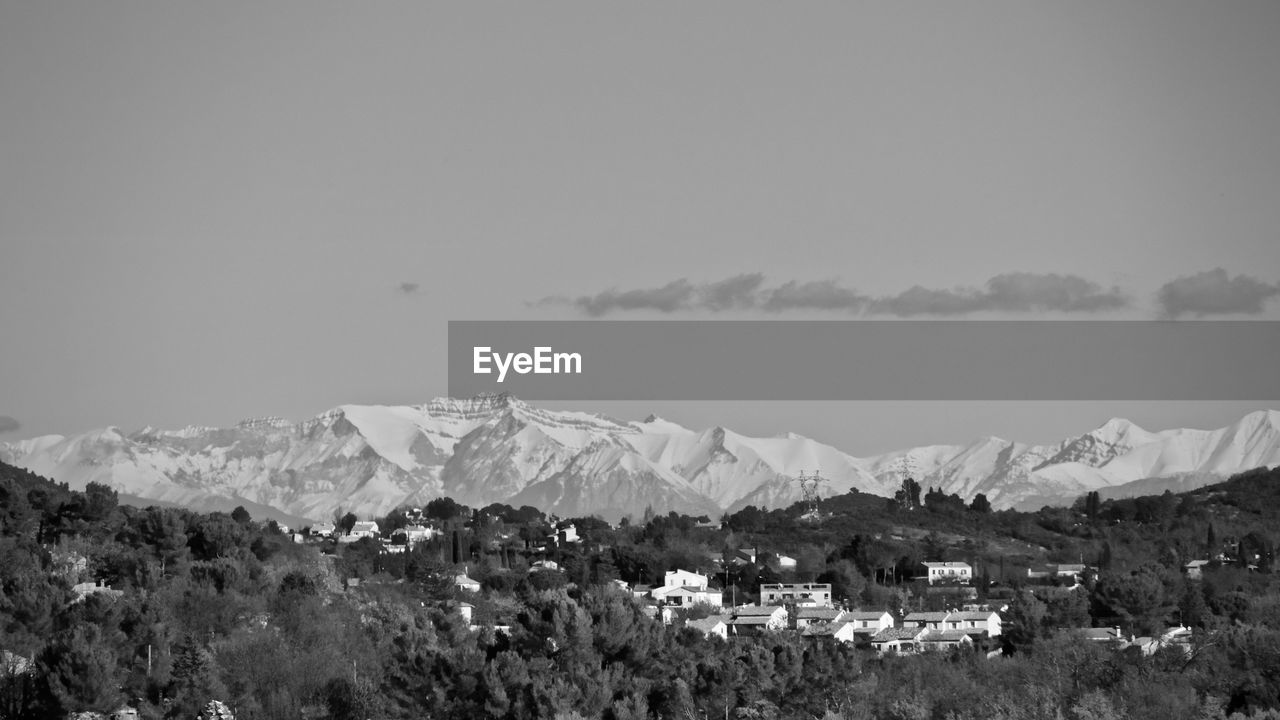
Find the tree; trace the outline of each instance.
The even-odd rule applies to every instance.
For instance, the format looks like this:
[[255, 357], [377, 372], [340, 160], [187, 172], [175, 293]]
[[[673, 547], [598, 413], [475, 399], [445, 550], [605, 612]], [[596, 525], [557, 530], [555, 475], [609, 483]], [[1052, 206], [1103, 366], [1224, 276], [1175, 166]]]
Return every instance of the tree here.
[[1203, 588], [1200, 582], [1192, 580], [1187, 580], [1184, 585], [1184, 591], [1179, 603], [1179, 607], [1181, 624], [1191, 627], [1203, 627], [1208, 614]]
[[447, 497], [432, 499], [426, 506], [425, 513], [428, 517], [443, 521], [447, 521], [465, 514], [469, 511], [466, 507]]
[[84, 511], [83, 516], [86, 521], [99, 522], [104, 520], [118, 507], [118, 496], [116, 491], [107, 485], [95, 482], [89, 482], [84, 493]]
[[1099, 514], [1101, 505], [1100, 494], [1096, 491], [1091, 491], [1086, 495], [1085, 514], [1090, 518], [1096, 518]]
[[252, 520], [250, 513], [242, 506], [238, 506], [231, 512], [231, 518], [239, 524], [244, 525], [250, 523]]
[[1137, 626], [1139, 632], [1145, 633], [1155, 631], [1174, 607], [1166, 594], [1164, 572], [1160, 567], [1147, 565], [1126, 575], [1114, 574], [1103, 575], [1098, 584], [1097, 597], [1102, 603], [1127, 624]]
[[342, 534], [349, 534], [357, 521], [358, 521], [358, 517], [353, 513], [348, 512], [340, 518], [337, 524], [339, 530], [341, 530]]
[[901, 508], [909, 510], [915, 509], [921, 507], [921, 487], [915, 478], [907, 477], [902, 480], [901, 488], [895, 493], [894, 498], [895, 503]]
[[991, 504], [985, 494], [979, 493], [974, 496], [969, 507], [972, 511], [985, 514], [991, 512], [992, 508]]
[[1044, 624], [1048, 611], [1048, 607], [1029, 590], [1022, 590], [1010, 605], [1009, 614], [1009, 627], [1004, 633], [1008, 641], [1017, 648], [1032, 644], [1042, 634]]
[[364, 720], [378, 712], [378, 699], [377, 688], [365, 678], [350, 679], [343, 677], [333, 678], [325, 687], [324, 694], [330, 718], [334, 720]]
[[226, 691], [218, 678], [213, 657], [193, 636], [185, 636], [173, 650], [173, 663], [169, 692], [174, 699], [174, 708], [180, 717], [192, 717], [211, 700], [217, 700], [226, 695]]
[[84, 711], [108, 712], [116, 709], [122, 700], [116, 654], [96, 624], [82, 624], [55, 641], [43, 652], [39, 663], [49, 694], [63, 714]]

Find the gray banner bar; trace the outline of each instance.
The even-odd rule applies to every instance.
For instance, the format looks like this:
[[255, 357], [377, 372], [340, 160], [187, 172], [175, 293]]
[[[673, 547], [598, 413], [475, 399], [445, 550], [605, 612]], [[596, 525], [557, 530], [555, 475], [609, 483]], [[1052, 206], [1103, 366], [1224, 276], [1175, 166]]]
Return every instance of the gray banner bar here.
[[[932, 401], [1173, 400], [1280, 400], [1280, 323], [1242, 321], [450, 321], [448, 331], [449, 393], [457, 398], [487, 392], [506, 392], [530, 401], [721, 401], [928, 400]], [[477, 348], [491, 348], [479, 353], [485, 373], [476, 372]], [[511, 359], [522, 352], [530, 356], [523, 361]], [[500, 383], [500, 365], [508, 368]]]

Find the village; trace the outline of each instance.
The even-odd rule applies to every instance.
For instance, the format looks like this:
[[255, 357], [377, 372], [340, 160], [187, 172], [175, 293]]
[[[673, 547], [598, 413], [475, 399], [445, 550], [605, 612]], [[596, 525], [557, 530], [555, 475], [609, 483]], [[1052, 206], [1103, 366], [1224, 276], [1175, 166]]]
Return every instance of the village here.
[[[667, 625], [686, 627], [708, 638], [731, 639], [787, 632], [810, 640], [839, 642], [874, 652], [878, 656], [937, 651], [977, 651], [994, 658], [1002, 654], [1002, 615], [1009, 615], [1010, 603], [996, 599], [978, 603], [977, 574], [967, 561], [924, 560], [916, 566], [917, 575], [907, 579], [924, 598], [934, 594], [945, 597], [943, 610], [865, 608], [835, 595], [831, 583], [810, 582], [760, 583], [753, 602], [737, 603], [737, 587], [716, 579], [729, 577], [729, 571], [766, 561], [779, 573], [795, 573], [797, 559], [781, 553], [763, 553], [756, 548], [726, 550], [710, 560], [706, 573], [677, 568], [663, 570], [661, 584], [630, 583], [620, 578], [611, 579], [608, 586], [635, 599], [644, 614]], [[402, 510], [406, 524], [384, 534], [376, 520], [355, 520], [346, 532], [333, 523], [318, 523], [290, 536], [297, 542], [331, 542], [341, 546], [365, 540], [378, 543], [380, 553], [398, 556], [445, 533], [419, 506]], [[1180, 625], [1161, 627], [1151, 636], [1124, 632], [1120, 627], [1063, 627], [1058, 629], [1118, 651], [1136, 647], [1145, 657], [1167, 647], [1188, 655], [1192, 650], [1193, 629]], [[1085, 576], [1097, 577], [1097, 568], [1082, 564], [1063, 563], [1030, 565], [1020, 586], [1049, 593], [1084, 592]], [[527, 573], [562, 572], [562, 566], [552, 558], [558, 549], [579, 548], [584, 543], [573, 523], [550, 516], [553, 530], [529, 544], [535, 554]], [[473, 628], [474, 603], [467, 601], [483, 594], [482, 583], [468, 576], [465, 564], [452, 580], [458, 598], [450, 605]], [[1212, 563], [1233, 562], [1233, 557], [1220, 552], [1215, 558], [1190, 560], [1181, 570], [1189, 580], [1200, 580], [1202, 570]], [[495, 632], [509, 631], [508, 625], [492, 625]], [[709, 530], [714, 524], [703, 520], [698, 526]]]
[[[1263, 477], [1243, 476], [1206, 494], [1080, 504], [1077, 508], [995, 513], [929, 492], [919, 504], [855, 493], [768, 512], [749, 507], [716, 519], [645, 511], [640, 519], [561, 516], [498, 504], [473, 509], [444, 497], [370, 518], [348, 513], [295, 528], [254, 518], [242, 507], [228, 514], [123, 506], [109, 488], [94, 485], [81, 494], [2, 466], [8, 494], [28, 501], [0, 508], [12, 562], [0, 568], [6, 633], [0, 656], [0, 702], [14, 718], [352, 718], [442, 716], [650, 718], [697, 711], [739, 718], [841, 717], [930, 717], [905, 708], [952, 708], [956, 684], [997, 688], [1001, 704], [1037, 704], [1043, 697], [1019, 694], [1028, 683], [1046, 692], [1079, 682], [1106, 694], [1106, 705], [1143, 718], [1132, 683], [1159, 688], [1186, 708], [1208, 701], [1268, 708], [1278, 620], [1274, 547], [1267, 529], [1280, 502], [1254, 500], [1272, 488]], [[1080, 694], [1055, 690], [1058, 707], [1077, 707]], [[934, 692], [910, 679], [923, 672], [942, 683]], [[983, 711], [981, 696], [970, 695], [971, 719]], [[1085, 667], [1109, 669], [1081, 677]]]

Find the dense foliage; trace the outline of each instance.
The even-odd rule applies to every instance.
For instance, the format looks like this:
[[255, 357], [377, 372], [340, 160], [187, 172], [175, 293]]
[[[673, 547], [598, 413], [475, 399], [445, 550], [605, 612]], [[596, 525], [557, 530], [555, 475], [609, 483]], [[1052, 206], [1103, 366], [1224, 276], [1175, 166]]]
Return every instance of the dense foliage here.
[[[573, 518], [580, 543], [546, 543], [556, 521], [533, 509], [496, 505], [474, 510], [442, 498], [425, 509], [438, 535], [404, 553], [388, 553], [375, 541], [303, 543], [244, 512], [202, 514], [174, 508], [120, 506], [112, 489], [93, 484], [81, 493], [0, 463], [0, 718], [47, 718], [129, 704], [146, 717], [192, 718], [213, 698], [227, 703], [239, 718], [940, 718], [1159, 718], [1165, 720], [1273, 713], [1280, 707], [1280, 605], [1272, 537], [1280, 524], [1280, 471], [1255, 471], [1192, 493], [1126, 500], [1083, 499], [1075, 508], [993, 512], [984, 497], [969, 503], [910, 482], [892, 499], [852, 493], [821, 502], [822, 522], [804, 521], [799, 507], [767, 512], [750, 507], [713, 523], [672, 513], [612, 527], [594, 518]], [[911, 580], [922, 559], [965, 560], [976, 568], [978, 598], [1006, 608], [1003, 642], [974, 652], [879, 658], [869, 650], [785, 632], [721, 641], [676, 623], [664, 626], [612, 582], [657, 583], [674, 567], [709, 572], [738, 604], [754, 599], [762, 581], [828, 581], [847, 605], [900, 611], [951, 606], [957, 599]], [[1193, 651], [1161, 650], [1152, 656], [1077, 639], [1064, 628], [1119, 626], [1125, 635], [1151, 634], [1179, 622], [1196, 629]], [[1026, 568], [1038, 562], [1082, 562], [1098, 567], [1080, 587], [1028, 582]], [[722, 570], [712, 565], [722, 550], [758, 547], [757, 561]], [[409, 524], [404, 511], [377, 520], [384, 532]], [[1199, 580], [1180, 571], [1185, 561], [1209, 558]], [[458, 572], [481, 582], [479, 594], [455, 589]], [[538, 559], [556, 561], [560, 570], [527, 571]], [[475, 607], [470, 626], [458, 609], [463, 600]], [[348, 528], [358, 519], [340, 512], [335, 519]], [[784, 570], [779, 553], [797, 560]]]

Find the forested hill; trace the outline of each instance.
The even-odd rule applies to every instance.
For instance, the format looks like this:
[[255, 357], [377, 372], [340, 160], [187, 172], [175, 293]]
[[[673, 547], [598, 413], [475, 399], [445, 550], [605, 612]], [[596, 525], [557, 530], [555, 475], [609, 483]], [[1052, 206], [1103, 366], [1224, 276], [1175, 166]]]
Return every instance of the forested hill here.
[[[770, 720], [904, 718], [948, 720], [1048, 717], [1212, 720], [1280, 711], [1280, 574], [1272, 572], [1280, 506], [1280, 471], [1258, 470], [1185, 495], [1102, 501], [1093, 495], [1071, 508], [994, 512], [978, 498], [970, 504], [907, 481], [893, 499], [853, 492], [823, 499], [813, 519], [801, 505], [765, 513], [751, 507], [716, 521], [671, 513], [613, 526], [592, 517], [557, 519], [530, 507], [466, 507], [445, 497], [424, 508], [436, 536], [400, 553], [370, 538], [340, 544], [316, 538], [303, 542], [238, 507], [231, 514], [122, 506], [113, 490], [97, 483], [78, 493], [15, 467], [0, 465], [0, 720], [32, 720], [135, 707], [143, 718], [194, 718], [212, 701], [225, 702], [239, 719], [460, 717], [577, 720], [725, 717]], [[965, 560], [975, 566], [974, 601], [1003, 608], [1004, 634], [981, 639], [974, 651], [880, 658], [869, 647], [785, 630], [723, 641], [695, 631], [685, 623], [724, 608], [680, 609], [669, 626], [615, 582], [656, 585], [673, 568], [704, 572], [737, 603], [757, 602], [763, 582], [829, 582], [840, 605], [894, 613], [943, 609], [957, 601], [913, 579], [924, 559]], [[1078, 638], [1078, 628], [1120, 626], [1123, 636], [1159, 636], [1171, 624], [1194, 631], [1190, 652], [1124, 650]], [[1079, 584], [1029, 582], [1025, 569], [1037, 563], [1080, 561], [1092, 566]], [[759, 549], [755, 562], [720, 566], [722, 551]], [[376, 519], [383, 532], [406, 526], [406, 512], [400, 509]], [[547, 544], [550, 533], [574, 524], [581, 542]], [[1190, 559], [1208, 559], [1198, 579], [1181, 570]], [[458, 589], [460, 573], [479, 583], [479, 592]]]

